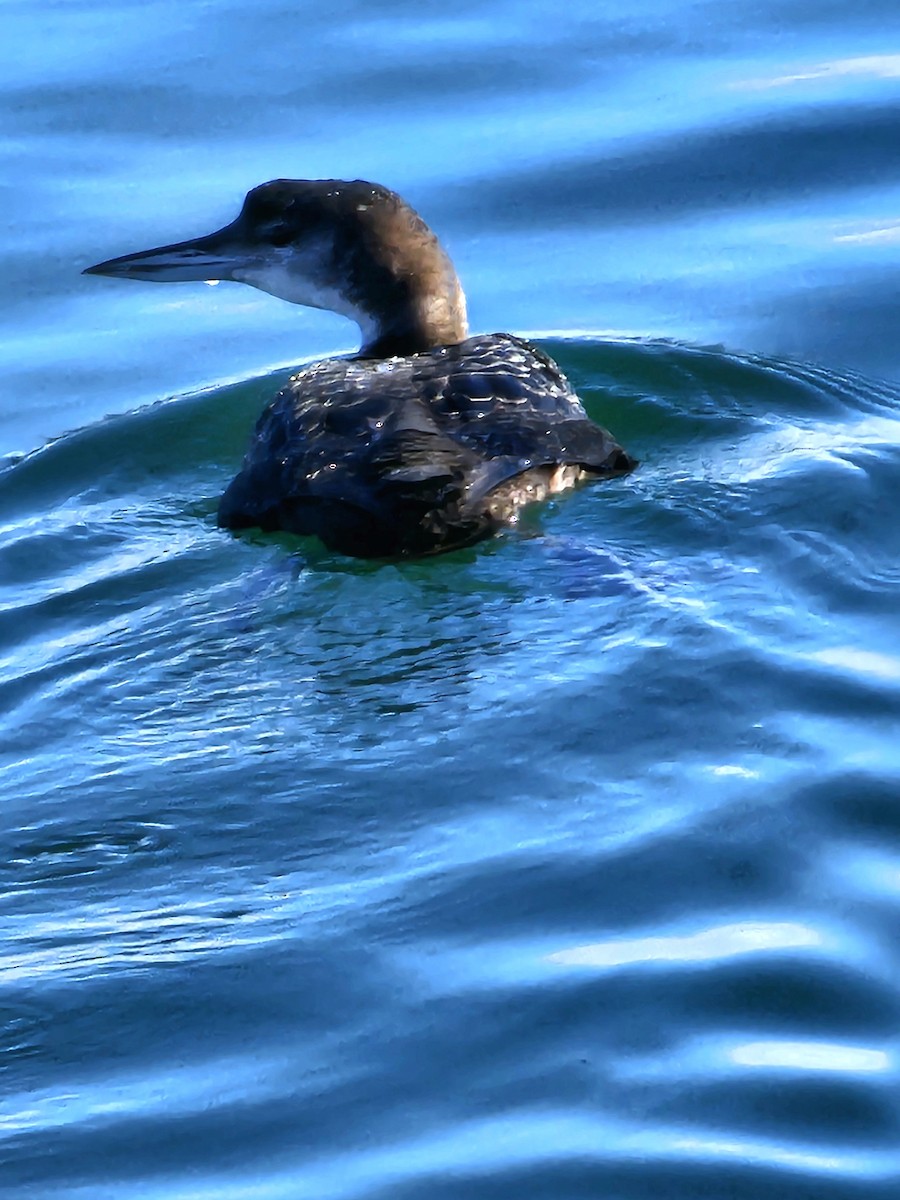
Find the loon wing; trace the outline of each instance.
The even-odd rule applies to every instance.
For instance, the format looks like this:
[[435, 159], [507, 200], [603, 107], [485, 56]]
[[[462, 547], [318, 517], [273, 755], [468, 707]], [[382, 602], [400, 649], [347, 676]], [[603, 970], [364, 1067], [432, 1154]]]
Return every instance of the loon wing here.
[[489, 534], [496, 524], [489, 513], [467, 504], [467, 481], [481, 464], [477, 455], [439, 430], [424, 412], [420, 420], [376, 438], [361, 441], [359, 437], [329, 438], [329, 452], [323, 465], [318, 445], [314, 454], [301, 453], [282, 461], [274, 473], [269, 455], [251, 456], [223, 495], [219, 509], [219, 524], [232, 528], [256, 527], [315, 535], [333, 549], [356, 556], [375, 557], [430, 554], [469, 544]]
[[311, 365], [293, 378], [261, 416], [241, 471], [225, 492], [219, 508], [219, 523], [230, 528], [257, 527], [318, 535], [326, 544], [345, 553], [366, 556], [435, 553], [479, 539], [513, 517], [523, 504], [570, 486], [586, 473], [622, 474], [634, 464], [606, 431], [593, 423], [553, 361], [513, 335], [488, 335], [404, 358], [329, 360]]

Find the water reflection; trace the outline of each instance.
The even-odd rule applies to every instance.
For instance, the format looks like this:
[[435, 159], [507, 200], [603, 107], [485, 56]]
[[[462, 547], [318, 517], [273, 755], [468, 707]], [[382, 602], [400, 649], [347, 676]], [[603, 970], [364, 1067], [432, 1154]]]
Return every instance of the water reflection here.
[[833, 78], [842, 80], [848, 77], [867, 77], [881, 79], [900, 79], [900, 55], [888, 54], [884, 55], [872, 55], [827, 61], [790, 74], [737, 81], [732, 84], [733, 88], [760, 89], [781, 87], [806, 82]]
[[813, 651], [809, 656], [811, 660], [842, 670], [855, 676], [860, 674], [889, 682], [900, 681], [900, 658], [887, 654], [852, 646], [832, 646]]
[[824, 946], [826, 938], [815, 929], [791, 922], [749, 922], [744, 924], [727, 925], [704, 930], [692, 935], [662, 937], [654, 935], [639, 939], [627, 939], [581, 946], [555, 952], [547, 956], [547, 961], [560, 966], [606, 968], [642, 963], [717, 960], [742, 955]]
[[727, 1055], [735, 1064], [748, 1067], [803, 1071], [818, 1071], [842, 1073], [885, 1073], [896, 1069], [894, 1055], [886, 1051], [835, 1043], [786, 1041], [750, 1042], [732, 1048]]

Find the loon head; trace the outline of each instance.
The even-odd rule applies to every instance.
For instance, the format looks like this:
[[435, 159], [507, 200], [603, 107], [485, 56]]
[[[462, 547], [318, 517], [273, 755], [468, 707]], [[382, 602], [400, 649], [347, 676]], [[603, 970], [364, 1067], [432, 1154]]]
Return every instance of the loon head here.
[[465, 299], [453, 265], [435, 235], [412, 208], [394, 192], [370, 182], [274, 180], [249, 191], [239, 215], [230, 225], [205, 236], [116, 258], [87, 268], [84, 273], [158, 282], [230, 280], [245, 283], [293, 303], [334, 311], [355, 320], [363, 337], [362, 355], [379, 356], [411, 353], [461, 341], [467, 336]]

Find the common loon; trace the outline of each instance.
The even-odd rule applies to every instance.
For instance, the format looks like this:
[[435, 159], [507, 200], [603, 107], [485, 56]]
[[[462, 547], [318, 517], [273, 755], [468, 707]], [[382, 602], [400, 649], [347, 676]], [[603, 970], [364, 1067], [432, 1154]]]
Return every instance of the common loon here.
[[241, 469], [220, 500], [218, 524], [233, 529], [252, 527], [317, 535], [330, 549], [360, 557], [420, 556], [449, 550], [477, 541], [514, 520], [521, 505], [573, 486], [580, 478], [622, 475], [636, 464], [606, 431], [591, 421], [556, 363], [526, 341], [506, 333], [468, 337], [464, 294], [450, 260], [432, 231], [406, 202], [385, 187], [362, 181], [277, 179], [250, 190], [236, 221], [206, 236], [117, 258], [89, 267], [84, 273], [153, 281], [240, 281], [297, 304], [332, 310], [356, 321], [364, 342], [357, 356], [314, 362], [294, 376], [261, 415]]

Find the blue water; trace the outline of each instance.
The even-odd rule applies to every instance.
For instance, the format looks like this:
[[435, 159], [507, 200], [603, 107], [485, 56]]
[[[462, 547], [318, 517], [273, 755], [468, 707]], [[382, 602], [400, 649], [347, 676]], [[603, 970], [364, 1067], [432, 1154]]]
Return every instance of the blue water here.
[[[900, 1194], [900, 256], [900, 12], [894, 3], [588, 3], [315, 5], [7, 0], [0, 8], [2, 204], [0, 367], [0, 639], [3, 764], [0, 959], [0, 1191], [11, 1198], [195, 1200], [892, 1200]], [[352, 562], [299, 539], [220, 533], [213, 515], [261, 407], [297, 362], [355, 345], [349, 324], [234, 286], [129, 284], [79, 275], [90, 262], [215, 229], [233, 217], [248, 187], [275, 176], [371, 177], [403, 192], [447, 242], [467, 289], [473, 329], [530, 332], [563, 365], [588, 407], [643, 464], [633, 476], [561, 498], [500, 539], [440, 559], [396, 565]]]

